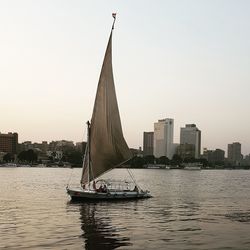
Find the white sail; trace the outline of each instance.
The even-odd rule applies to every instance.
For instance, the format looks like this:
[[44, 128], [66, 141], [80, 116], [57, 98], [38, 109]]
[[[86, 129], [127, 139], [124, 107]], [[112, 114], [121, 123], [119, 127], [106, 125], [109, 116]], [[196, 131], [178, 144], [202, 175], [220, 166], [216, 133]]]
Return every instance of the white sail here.
[[[112, 65], [112, 36], [113, 28], [112, 28], [107, 47], [102, 67], [98, 85], [94, 107], [89, 132], [89, 140], [87, 150], [90, 150], [85, 153], [85, 158], [83, 166], [83, 172], [81, 182], [83, 185], [96, 178], [100, 175], [132, 157], [132, 155], [123, 136], [122, 128], [120, 118], [115, 90]], [[88, 162], [90, 159], [90, 169], [88, 166]]]

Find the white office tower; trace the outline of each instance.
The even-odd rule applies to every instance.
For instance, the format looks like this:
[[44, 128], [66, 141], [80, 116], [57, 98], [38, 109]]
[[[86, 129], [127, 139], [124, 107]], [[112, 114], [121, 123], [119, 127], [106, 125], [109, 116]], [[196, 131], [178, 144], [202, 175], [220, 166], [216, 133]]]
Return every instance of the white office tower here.
[[165, 156], [172, 160], [173, 152], [173, 142], [174, 124], [174, 120], [170, 118], [168, 118], [164, 119], [158, 120], [158, 122], [154, 123], [154, 156], [158, 158], [162, 156]]
[[195, 145], [195, 150], [194, 154], [195, 158], [200, 158], [201, 140], [201, 131], [197, 128], [195, 124], [186, 124], [185, 128], [181, 128], [180, 137], [180, 144], [188, 144]]

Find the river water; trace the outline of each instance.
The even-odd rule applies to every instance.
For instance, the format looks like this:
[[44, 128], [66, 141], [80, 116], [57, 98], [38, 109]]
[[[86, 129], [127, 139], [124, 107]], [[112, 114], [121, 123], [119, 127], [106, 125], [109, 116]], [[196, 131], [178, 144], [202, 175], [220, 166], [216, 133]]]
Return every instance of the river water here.
[[[65, 187], [70, 178], [71, 185], [76, 185], [80, 178], [81, 169], [45, 168], [0, 168], [0, 249], [123, 249], [235, 249], [250, 249], [250, 171], [242, 170], [209, 170], [195, 171], [181, 170], [137, 169], [132, 171], [142, 188], [150, 190], [154, 198], [144, 200], [115, 202], [81, 203], [71, 203], [65, 191]], [[126, 170], [118, 169], [106, 175], [113, 176], [124, 176]]]

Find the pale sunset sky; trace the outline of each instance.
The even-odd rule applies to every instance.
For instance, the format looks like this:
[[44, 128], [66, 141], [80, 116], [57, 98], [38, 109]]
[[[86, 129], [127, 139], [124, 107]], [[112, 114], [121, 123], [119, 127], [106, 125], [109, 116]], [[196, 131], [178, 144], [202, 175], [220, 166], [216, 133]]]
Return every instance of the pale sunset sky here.
[[84, 140], [85, 122], [91, 118], [96, 89], [105, 50], [113, 19], [110, 13], [117, 12], [117, 19], [113, 39], [113, 68], [117, 95], [124, 134], [129, 146], [136, 148], [142, 145], [143, 131], [153, 131], [153, 123], [162, 118], [173, 118], [175, 123], [174, 142], [179, 143], [180, 128], [189, 123], [195, 123], [202, 132], [202, 146], [211, 149], [220, 148], [227, 151], [227, 144], [237, 141], [242, 144], [243, 155], [250, 153], [250, 26], [250, 1], [246, 0], [136, 0], [73, 0], [6, 0], [0, 2], [0, 85], [1, 95], [0, 102], [1, 112], [0, 133], [17, 132], [19, 136], [19, 143], [28, 140], [36, 142], [66, 139], [76, 142]]

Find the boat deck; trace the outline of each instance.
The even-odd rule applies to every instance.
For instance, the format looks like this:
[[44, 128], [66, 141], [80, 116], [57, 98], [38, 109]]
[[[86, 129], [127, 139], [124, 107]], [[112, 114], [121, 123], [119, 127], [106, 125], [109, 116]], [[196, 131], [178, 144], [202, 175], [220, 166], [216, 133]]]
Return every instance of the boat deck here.
[[149, 193], [148, 191], [140, 191], [140, 192], [128, 190], [125, 191], [121, 190], [109, 190], [106, 192], [98, 192], [94, 190], [87, 190], [79, 188], [69, 189], [68, 187], [67, 192], [70, 196], [72, 200], [115, 200], [120, 199], [118, 200], [125, 199], [137, 199], [148, 198], [152, 197]]

